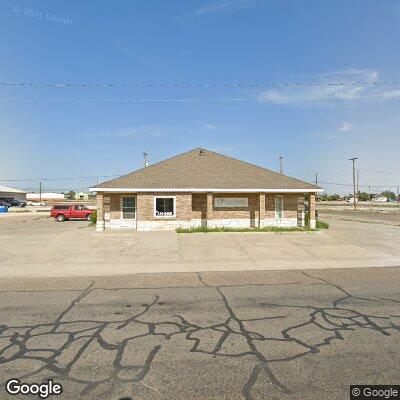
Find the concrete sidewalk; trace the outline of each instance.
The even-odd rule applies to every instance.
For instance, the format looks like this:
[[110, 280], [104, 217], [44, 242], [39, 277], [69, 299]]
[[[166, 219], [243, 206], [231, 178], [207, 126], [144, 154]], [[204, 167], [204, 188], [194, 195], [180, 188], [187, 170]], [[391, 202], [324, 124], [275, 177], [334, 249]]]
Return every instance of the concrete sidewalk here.
[[222, 271], [276, 270], [400, 266], [400, 229], [393, 226], [331, 220], [331, 227], [328, 231], [280, 233], [232, 233], [178, 234], [170, 232], [107, 231], [99, 234], [85, 221], [70, 221], [59, 224], [48, 218], [35, 216], [23, 218], [9, 218], [0, 220], [0, 241], [3, 245], [0, 254], [0, 277], [48, 277], [103, 276], [144, 273]]

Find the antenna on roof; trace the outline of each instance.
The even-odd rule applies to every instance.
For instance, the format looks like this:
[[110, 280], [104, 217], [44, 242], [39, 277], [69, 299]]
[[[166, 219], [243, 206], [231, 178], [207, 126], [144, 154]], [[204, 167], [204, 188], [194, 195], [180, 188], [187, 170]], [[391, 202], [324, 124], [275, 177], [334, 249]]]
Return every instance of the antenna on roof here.
[[277, 158], [280, 160], [280, 173], [283, 174], [283, 156], [281, 156]]
[[142, 153], [144, 157], [144, 167], [148, 167], [149, 163], [148, 165], [148, 160], [147, 156], [148, 158], [148, 153], [144, 152]]

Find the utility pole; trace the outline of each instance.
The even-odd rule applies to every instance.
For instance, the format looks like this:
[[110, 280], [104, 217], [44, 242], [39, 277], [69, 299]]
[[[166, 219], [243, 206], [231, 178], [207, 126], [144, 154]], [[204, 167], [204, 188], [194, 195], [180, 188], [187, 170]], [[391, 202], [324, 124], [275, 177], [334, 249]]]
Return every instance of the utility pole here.
[[277, 158], [280, 160], [280, 173], [283, 174], [283, 156], [281, 156]]
[[142, 153], [144, 157], [144, 167], [148, 167], [148, 154], [145, 152]]
[[315, 175], [315, 185], [318, 186], [318, 172], [316, 172]]
[[357, 177], [356, 192], [358, 196], [359, 193], [359, 171], [361, 170], [357, 169]]
[[353, 196], [354, 210], [355, 212], [357, 208], [357, 204], [356, 187], [356, 177], [355, 162], [358, 158], [357, 157], [349, 158], [349, 160], [353, 162]]
[[41, 203], [42, 195], [42, 184], [40, 181], [39, 186], [39, 200]]

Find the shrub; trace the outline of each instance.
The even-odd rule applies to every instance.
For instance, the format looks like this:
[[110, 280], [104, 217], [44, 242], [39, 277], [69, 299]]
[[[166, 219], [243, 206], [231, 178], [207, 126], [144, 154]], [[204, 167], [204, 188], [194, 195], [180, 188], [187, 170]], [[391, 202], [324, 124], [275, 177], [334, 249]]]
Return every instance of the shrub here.
[[94, 210], [90, 215], [90, 223], [91, 225], [95, 225], [97, 222], [97, 210]]
[[321, 220], [317, 220], [316, 223], [316, 229], [327, 229], [329, 228], [329, 224], [326, 222]]

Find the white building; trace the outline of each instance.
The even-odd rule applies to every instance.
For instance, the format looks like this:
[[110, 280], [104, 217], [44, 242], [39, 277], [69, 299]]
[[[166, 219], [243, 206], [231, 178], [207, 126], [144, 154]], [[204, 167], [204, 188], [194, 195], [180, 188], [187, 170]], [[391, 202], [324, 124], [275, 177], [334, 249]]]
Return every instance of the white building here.
[[25, 191], [18, 189], [0, 185], [0, 199], [16, 199], [22, 201], [26, 201], [27, 194]]
[[372, 201], [375, 202], [387, 202], [388, 200], [389, 199], [385, 196], [377, 196], [373, 198]]
[[75, 197], [76, 200], [88, 200], [89, 198], [89, 194], [85, 192], [78, 192], [80, 193], [76, 193], [74, 197]]
[[61, 193], [45, 192], [41, 193], [27, 193], [25, 198], [29, 201], [40, 201], [38, 200], [44, 201], [63, 200], [65, 200], [65, 195]]

